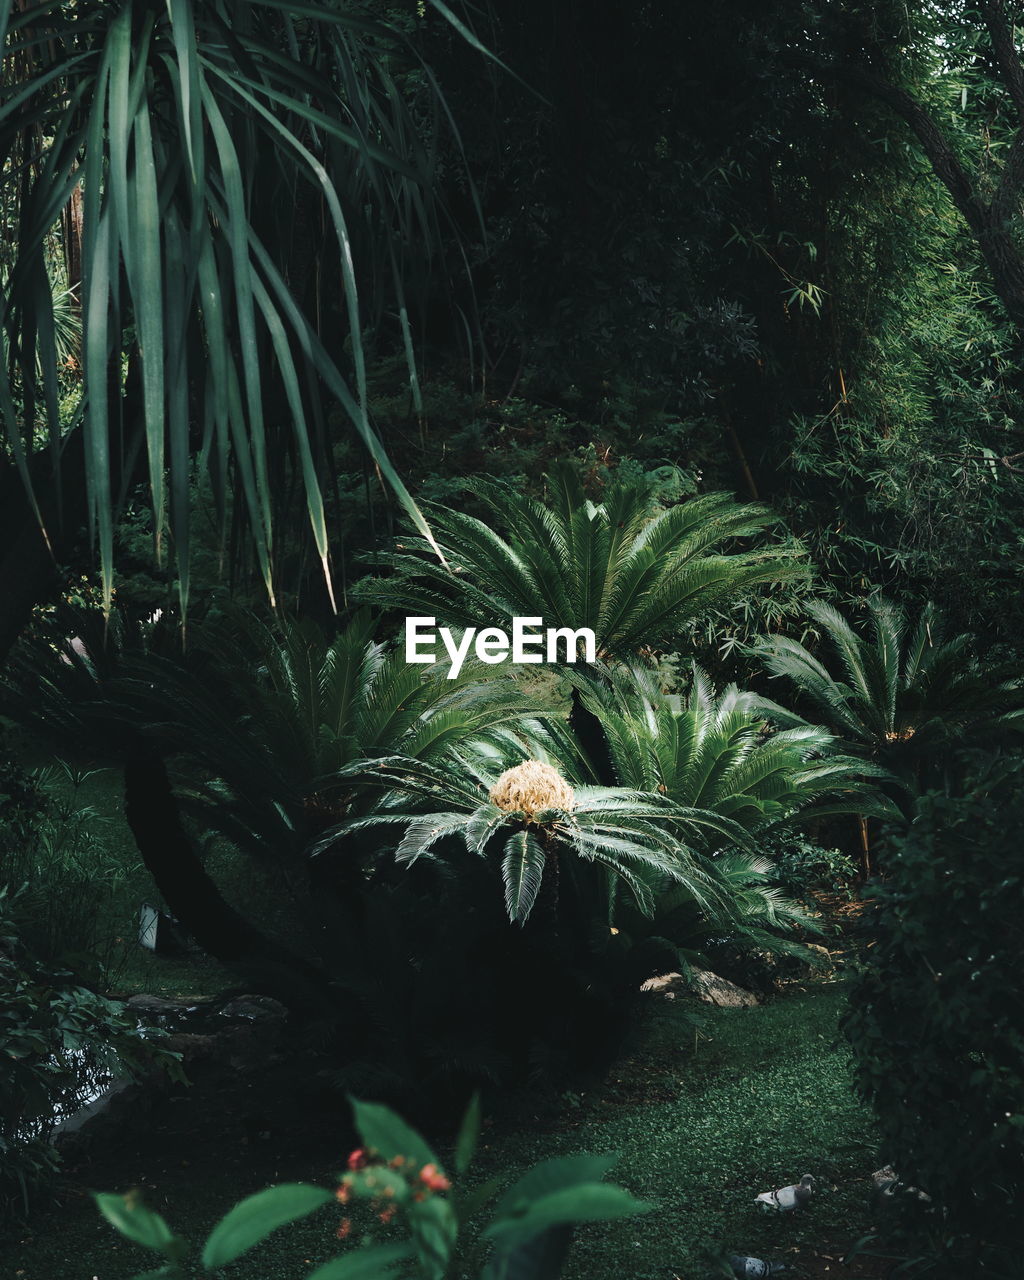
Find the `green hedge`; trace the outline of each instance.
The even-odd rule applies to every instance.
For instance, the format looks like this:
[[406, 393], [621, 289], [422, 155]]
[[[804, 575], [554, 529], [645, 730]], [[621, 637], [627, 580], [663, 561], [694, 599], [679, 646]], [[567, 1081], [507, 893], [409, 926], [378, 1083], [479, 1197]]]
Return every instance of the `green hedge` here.
[[855, 1055], [859, 1088], [877, 1111], [884, 1139], [883, 1155], [904, 1179], [930, 1193], [934, 1207], [919, 1206], [918, 1243], [939, 1266], [971, 1262], [971, 1275], [1019, 1276], [1014, 1255], [1024, 1242], [1024, 1220], [1018, 1209], [1024, 1195], [1024, 929], [1024, 760], [991, 759], [976, 766], [972, 783], [960, 797], [930, 793], [922, 799], [916, 819], [904, 834], [894, 836], [888, 881], [876, 892], [875, 944], [853, 992], [846, 1027]]

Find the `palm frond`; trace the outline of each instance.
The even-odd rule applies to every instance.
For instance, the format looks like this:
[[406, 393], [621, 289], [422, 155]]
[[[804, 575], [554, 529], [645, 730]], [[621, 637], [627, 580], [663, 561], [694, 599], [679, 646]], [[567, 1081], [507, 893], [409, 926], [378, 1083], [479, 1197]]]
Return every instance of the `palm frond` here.
[[544, 851], [537, 839], [528, 830], [519, 830], [510, 835], [504, 845], [502, 860], [502, 873], [505, 889], [505, 901], [509, 919], [518, 924], [524, 924], [535, 905], [541, 886], [546, 859]]
[[[919, 787], [928, 766], [937, 766], [952, 750], [997, 737], [1012, 739], [1024, 728], [1024, 683], [1017, 673], [1000, 669], [984, 670], [973, 657], [968, 635], [944, 639], [941, 621], [933, 604], [925, 606], [915, 627], [908, 633], [905, 611], [882, 599], [870, 599], [871, 637], [859, 634], [834, 607], [818, 602], [808, 606], [809, 614], [822, 626], [834, 656], [832, 666], [792, 639], [777, 636], [752, 647], [773, 676], [789, 680], [808, 715], [819, 716], [841, 741], [847, 752], [874, 758], [901, 776], [901, 786]], [[766, 717], [780, 726], [798, 726], [802, 717], [762, 698], [756, 704]]]
[[647, 495], [632, 484], [613, 482], [602, 503], [590, 502], [568, 463], [561, 463], [547, 477], [548, 502], [540, 502], [501, 480], [474, 485], [474, 493], [487, 509], [483, 519], [439, 507], [428, 508], [438, 545], [457, 572], [449, 575], [435, 562], [424, 539], [404, 535], [398, 547], [375, 558], [393, 571], [387, 579], [363, 583], [359, 591], [396, 607], [459, 625], [478, 625], [479, 618], [541, 617], [548, 627], [590, 628], [595, 634], [599, 651], [627, 656], [668, 641], [680, 628], [711, 609], [731, 604], [758, 586], [807, 576], [807, 569], [780, 548], [768, 546], [759, 551], [710, 552], [737, 539], [761, 533], [771, 521], [764, 509], [744, 507], [718, 493], [652, 514]]
[[[812, 805], [829, 804], [835, 812], [862, 812], [861, 807], [893, 809], [878, 793], [879, 785], [896, 781], [885, 767], [843, 753], [838, 738], [826, 729], [808, 724], [795, 715], [784, 720], [791, 727], [767, 734], [763, 717], [772, 710], [761, 700], [730, 685], [718, 694], [700, 668], [693, 668], [691, 688], [684, 700], [657, 693], [647, 680], [638, 680], [636, 667], [611, 667], [597, 681], [579, 673], [572, 681], [597, 717], [620, 780], [658, 794], [666, 815], [699, 847], [746, 846], [752, 833], [786, 821]], [[651, 807], [651, 799], [638, 794], [631, 799]], [[591, 788], [579, 789], [582, 810]]]

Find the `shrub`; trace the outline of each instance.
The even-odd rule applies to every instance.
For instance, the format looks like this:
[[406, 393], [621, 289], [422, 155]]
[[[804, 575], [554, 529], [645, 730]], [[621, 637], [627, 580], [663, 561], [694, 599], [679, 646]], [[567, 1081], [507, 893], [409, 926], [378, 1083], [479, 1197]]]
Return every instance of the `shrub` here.
[[[355, 1124], [364, 1145], [352, 1153], [335, 1192], [304, 1184], [287, 1184], [263, 1190], [235, 1205], [214, 1228], [201, 1251], [204, 1271], [218, 1270], [260, 1244], [273, 1231], [337, 1202], [343, 1215], [337, 1234], [342, 1241], [351, 1237], [356, 1218], [383, 1223], [387, 1240], [379, 1242], [371, 1237], [315, 1270], [307, 1280], [379, 1280], [401, 1263], [403, 1274], [429, 1280], [467, 1274], [456, 1262], [456, 1250], [465, 1226], [484, 1206], [496, 1190], [491, 1182], [465, 1195], [448, 1195], [453, 1183], [427, 1142], [387, 1107], [355, 1101]], [[498, 1199], [491, 1221], [479, 1233], [491, 1253], [479, 1273], [481, 1280], [551, 1280], [560, 1275], [575, 1223], [627, 1218], [650, 1208], [621, 1188], [601, 1181], [615, 1157], [583, 1155], [546, 1160], [529, 1171]], [[183, 1279], [188, 1242], [174, 1234], [161, 1216], [147, 1209], [133, 1192], [124, 1197], [106, 1193], [96, 1197], [101, 1212], [124, 1237], [156, 1252], [166, 1260], [164, 1268], [144, 1275]], [[471, 1104], [453, 1153], [453, 1172], [462, 1175], [470, 1165], [480, 1126], [479, 1106]], [[408, 1244], [394, 1238], [396, 1228], [408, 1236]], [[358, 1214], [363, 1201], [373, 1214]]]
[[856, 868], [849, 855], [839, 848], [821, 846], [797, 832], [774, 832], [762, 843], [761, 850], [771, 860], [773, 867], [773, 879], [786, 896], [816, 907], [815, 891], [851, 900], [856, 876]]
[[[807, 612], [828, 642], [828, 651], [820, 658], [804, 645], [786, 636], [768, 636], [752, 647], [772, 676], [786, 679], [813, 722], [823, 722], [852, 753], [876, 760], [897, 775], [912, 794], [942, 780], [955, 752], [996, 742], [1019, 744], [1024, 724], [1024, 685], [1016, 668], [979, 663], [969, 634], [948, 637], [940, 612], [929, 602], [913, 620], [905, 607], [875, 596], [866, 601], [871, 623], [869, 634], [856, 630], [836, 608], [823, 601], [806, 603]], [[783, 729], [806, 724], [801, 716], [766, 699], [758, 699], [759, 710]]]
[[894, 835], [888, 882], [875, 891], [877, 941], [853, 991], [846, 1029], [854, 1047], [860, 1092], [876, 1107], [884, 1139], [883, 1155], [906, 1181], [927, 1191], [941, 1211], [922, 1219], [944, 1264], [973, 1263], [972, 1275], [1016, 1275], [1011, 1263], [1022, 1242], [1018, 1205], [1024, 1192], [1024, 1009], [1018, 972], [1024, 950], [1024, 758], [983, 761], [963, 795], [927, 794], [920, 802], [917, 817], [905, 834]]
[[114, 933], [131, 929], [128, 906], [122, 899], [126, 882], [138, 867], [138, 862], [111, 833], [111, 822], [85, 801], [85, 783], [91, 775], [59, 760], [46, 768], [27, 772], [11, 757], [0, 756], [0, 888], [18, 895], [19, 931], [23, 941], [37, 959], [50, 966], [73, 968], [86, 981], [109, 982], [131, 944]]
[[134, 1018], [113, 1002], [78, 984], [70, 972], [48, 969], [25, 948], [20, 936], [16, 912], [18, 901], [0, 889], [0, 1078], [0, 1218], [28, 1209], [30, 1193], [56, 1169], [57, 1156], [48, 1139], [56, 1123], [102, 1091], [114, 1078], [130, 1075], [157, 1064], [176, 1066], [177, 1056], [159, 1048], [159, 1032], [140, 1033]]

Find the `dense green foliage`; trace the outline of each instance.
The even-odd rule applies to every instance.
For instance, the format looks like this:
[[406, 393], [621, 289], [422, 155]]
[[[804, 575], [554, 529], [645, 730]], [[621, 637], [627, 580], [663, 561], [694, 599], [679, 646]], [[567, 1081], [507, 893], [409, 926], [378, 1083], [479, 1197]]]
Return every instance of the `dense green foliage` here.
[[[368, 282], [382, 268], [391, 281], [383, 293], [407, 320], [408, 235], [428, 245], [438, 233], [438, 212], [432, 201], [433, 158], [404, 80], [417, 58], [396, 22], [330, 6], [293, 16], [274, 3], [237, 8], [180, 1], [160, 13], [130, 0], [116, 6], [101, 1], [64, 9], [1, 11], [7, 87], [0, 117], [0, 156], [24, 178], [11, 194], [14, 251], [6, 266], [15, 304], [4, 309], [4, 352], [0, 406], [9, 448], [40, 512], [38, 459], [48, 436], [55, 480], [60, 473], [59, 441], [69, 433], [80, 451], [90, 535], [98, 541], [106, 605], [112, 594], [114, 532], [122, 477], [136, 468], [133, 449], [143, 452], [157, 546], [170, 535], [183, 605], [189, 597], [190, 479], [196, 451], [221, 496], [235, 482], [261, 576], [273, 600], [275, 495], [271, 467], [289, 470], [328, 584], [331, 576], [324, 494], [326, 392], [415, 515], [416, 509], [366, 416], [363, 307], [352, 256], [366, 250]], [[49, 284], [51, 227], [66, 206], [78, 208], [78, 226], [65, 234], [67, 285], [80, 291], [85, 396], [69, 422], [62, 418], [56, 367], [56, 304]], [[320, 272], [338, 275], [339, 296], [325, 325], [316, 280]], [[332, 233], [314, 244], [311, 225], [323, 215]], [[189, 431], [195, 414], [206, 422], [200, 451]], [[30, 430], [18, 419], [15, 398], [27, 408]], [[61, 524], [61, 498], [47, 519]], [[190, 380], [203, 403], [190, 401]]]
[[[0, 636], [6, 709], [60, 753], [124, 768], [127, 817], [148, 884], [205, 953], [289, 1006], [296, 1043], [332, 1084], [451, 1119], [473, 1088], [571, 1084], [621, 1050], [644, 977], [701, 964], [768, 991], [851, 885], [846, 814], [859, 817], [862, 869], [883, 868], [879, 935], [850, 1026], [897, 1165], [948, 1204], [952, 1257], [1008, 1247], [991, 1208], [1015, 1181], [1013, 1133], [985, 1129], [986, 1106], [1022, 1110], [1009, 1033], [989, 1003], [1013, 977], [1015, 777], [965, 782], [962, 748], [1017, 741], [1022, 723], [1024, 491], [1024, 7], [1012, 0], [878, 4], [748, 0], [701, 8], [673, 3], [410, 4], [83, 0], [74, 6], [0, 4], [0, 282]], [[79, 995], [86, 1024], [116, 968], [101, 939], [111, 898], [137, 896], [136, 864], [68, 786], [45, 806], [31, 777], [5, 765], [0, 781], [0, 890], [18, 891], [20, 941], [1, 951], [27, 996], [11, 1017], [53, 1028], [52, 998], [32, 966]], [[393, 641], [407, 612], [460, 628], [526, 618], [597, 635], [595, 662], [503, 674], [469, 663], [458, 679], [406, 662]], [[971, 1223], [953, 1202], [934, 1142], [950, 1134], [942, 1113], [926, 1134], [917, 1095], [894, 1086], [897, 1045], [918, 1057], [922, 1088], [967, 1099], [975, 1185], [997, 1188]], [[936, 1003], [915, 956], [957, 989]]]
[[717, 607], [729, 608], [760, 585], [806, 577], [806, 566], [792, 562], [785, 550], [769, 545], [750, 551], [735, 549], [740, 540], [762, 534], [773, 518], [766, 509], [737, 504], [728, 494], [707, 494], [676, 505], [653, 504], [649, 493], [634, 481], [610, 476], [601, 503], [590, 500], [575, 468], [565, 461], [548, 473], [543, 495], [538, 499], [503, 481], [476, 482], [473, 487], [485, 510], [481, 519], [452, 508], [430, 508], [432, 528], [445, 560], [440, 562], [426, 540], [410, 537], [378, 560], [393, 571], [388, 578], [363, 585], [362, 594], [410, 615], [432, 616], [464, 626], [479, 625], [481, 618], [502, 622], [515, 617], [542, 617], [549, 626], [592, 629], [600, 657], [661, 649], [686, 625]]
[[654, 673], [636, 666], [607, 672], [605, 679], [580, 686], [585, 701], [599, 720], [617, 780], [626, 787], [658, 792], [681, 806], [709, 809], [731, 819], [748, 832], [761, 833], [799, 816], [805, 823], [831, 814], [870, 811], [891, 816], [892, 805], [869, 794], [870, 784], [889, 777], [884, 767], [840, 752], [840, 740], [821, 727], [804, 724], [772, 733], [766, 731], [762, 700], [731, 685], [718, 693], [700, 668], [693, 666], [687, 695], [663, 694]]
[[[877, 805], [870, 768], [852, 760], [811, 761], [830, 748], [830, 735], [811, 731], [760, 743], [754, 721], [713, 702], [699, 675], [689, 705], [694, 752], [690, 773], [718, 776], [718, 785], [666, 795], [661, 777], [647, 776], [652, 751], [682, 745], [681, 720], [672, 713], [636, 752], [620, 786], [595, 786], [561, 701], [524, 695], [521, 684], [478, 668], [451, 682], [442, 670], [406, 664], [399, 651], [371, 643], [365, 618], [330, 641], [309, 623], [266, 622], [255, 614], [234, 612], [192, 624], [189, 652], [174, 657], [158, 628], [118, 625], [119, 648], [88, 615], [60, 614], [80, 635], [71, 645], [51, 626], [24, 649], [8, 680], [8, 709], [127, 763], [129, 817], [136, 813], [139, 761], [154, 751], [174, 760], [187, 831], [175, 819], [132, 819], [140, 852], [165, 898], [204, 949], [295, 1007], [329, 1058], [336, 1082], [377, 1089], [407, 1105], [412, 1092], [451, 1106], [473, 1081], [514, 1081], [540, 1069], [552, 1078], [600, 1063], [620, 1040], [643, 980], [714, 943], [739, 954], [757, 947], [800, 954], [793, 931], [806, 923], [772, 887], [770, 868], [749, 854], [749, 833], [829, 796], [840, 811]], [[215, 833], [240, 866], [247, 888], [226, 902], [206, 856], [191, 847]], [[540, 791], [508, 792], [508, 779], [540, 769]], [[599, 678], [596, 671], [575, 679], [576, 694]]]
[[[807, 612], [830, 642], [829, 666], [806, 646], [785, 636], [766, 639], [754, 648], [772, 676], [787, 678], [807, 715], [823, 720], [851, 750], [885, 763], [911, 791], [940, 776], [955, 749], [1018, 740], [1024, 725], [1024, 686], [1015, 667], [1004, 669], [979, 665], [968, 634], [946, 638], [938, 611], [929, 603], [910, 627], [905, 610], [876, 597], [867, 601], [871, 623], [870, 637], [859, 634], [835, 608], [825, 603], [808, 603]], [[782, 726], [802, 725], [801, 717], [762, 698], [757, 704], [763, 713]]]
[[997, 757], [978, 762], [963, 794], [930, 793], [921, 799], [917, 818], [904, 835], [895, 838], [888, 882], [874, 890], [876, 944], [855, 988], [845, 1026], [855, 1055], [859, 1088], [878, 1113], [885, 1157], [907, 1184], [923, 1188], [933, 1199], [930, 1211], [913, 1201], [929, 1255], [954, 1269], [970, 1264], [973, 1274], [1009, 1278], [1018, 1270], [1022, 1226], [1015, 1208], [1024, 1189], [1024, 1076], [1024, 1012], [1017, 973], [1023, 946], [1024, 881], [1020, 844], [1024, 827], [1024, 769], [1019, 759]]
[[[0, 895], [0, 1077], [0, 1218], [27, 1210], [31, 1191], [55, 1169], [59, 1159], [49, 1140], [53, 1127], [113, 1081], [159, 1067], [175, 1067], [175, 1056], [163, 1051], [158, 1038], [148, 1038], [141, 1033], [134, 1017], [117, 1004], [81, 984], [73, 972], [43, 963], [27, 949], [20, 935], [20, 899], [3, 888]], [[26, 920], [32, 922], [32, 912], [25, 911]]]

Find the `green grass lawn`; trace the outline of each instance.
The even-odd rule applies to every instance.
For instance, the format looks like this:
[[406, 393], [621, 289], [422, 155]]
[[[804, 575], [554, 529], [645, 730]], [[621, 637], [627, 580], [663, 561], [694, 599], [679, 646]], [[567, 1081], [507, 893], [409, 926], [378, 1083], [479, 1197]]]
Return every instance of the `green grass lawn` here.
[[[613, 1177], [655, 1207], [637, 1220], [580, 1229], [565, 1280], [698, 1280], [707, 1273], [707, 1251], [721, 1247], [784, 1260], [793, 1279], [824, 1274], [818, 1256], [833, 1257], [868, 1228], [867, 1195], [875, 1139], [870, 1119], [851, 1093], [848, 1055], [837, 1042], [836, 1025], [842, 1002], [841, 984], [816, 983], [753, 1010], [709, 1010], [695, 1048], [691, 1003], [659, 1001], [651, 1010], [630, 1055], [592, 1092], [497, 1121], [486, 1130], [472, 1176], [510, 1178], [540, 1158], [583, 1151], [620, 1153]], [[191, 1239], [200, 1241], [214, 1220], [238, 1198], [272, 1181], [330, 1179], [347, 1154], [340, 1130], [337, 1154], [302, 1155], [277, 1138], [245, 1143], [227, 1123], [215, 1133], [198, 1121], [192, 1144], [188, 1141], [190, 1099], [180, 1100], [174, 1148], [155, 1131], [151, 1152], [106, 1153], [96, 1167], [76, 1170], [69, 1179], [71, 1195], [58, 1208], [38, 1215], [9, 1251], [8, 1272], [24, 1280], [124, 1280], [153, 1262], [102, 1224], [84, 1192], [87, 1187], [122, 1190], [141, 1184], [150, 1203]], [[240, 1280], [301, 1280], [313, 1264], [333, 1255], [337, 1212], [331, 1210], [274, 1236], [263, 1251], [224, 1272]], [[757, 1192], [791, 1182], [807, 1171], [819, 1178], [817, 1195], [808, 1210], [788, 1215], [764, 1214], [752, 1203]]]
[[[656, 1208], [632, 1223], [581, 1228], [566, 1276], [568, 1280], [664, 1280], [701, 1275], [706, 1250], [722, 1249], [782, 1259], [800, 1276], [792, 1255], [816, 1244], [850, 1243], [868, 1228], [866, 1204], [874, 1151], [872, 1118], [852, 1094], [849, 1055], [837, 1041], [837, 1020], [842, 1004], [842, 986], [824, 983], [755, 1009], [717, 1010], [709, 1013], [696, 1047], [681, 1003], [664, 1003], [652, 1015], [645, 1039], [596, 1095], [582, 1100], [578, 1116], [552, 1133], [533, 1133], [523, 1124], [517, 1134], [502, 1135], [484, 1156], [498, 1167], [580, 1150], [621, 1153], [612, 1176]], [[790, 1214], [765, 1213], [752, 1202], [758, 1192], [795, 1181], [808, 1172], [818, 1177], [818, 1193], [807, 1210]]]

